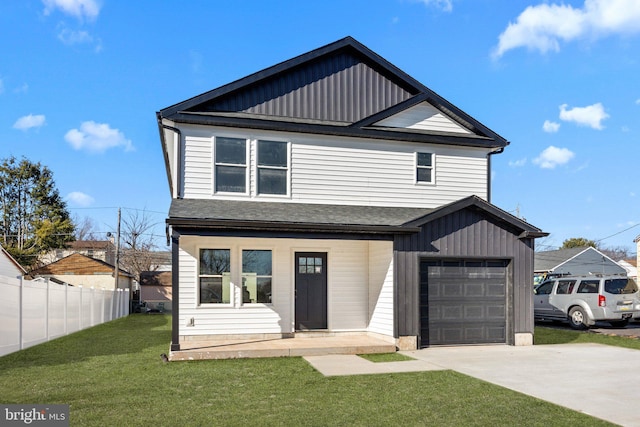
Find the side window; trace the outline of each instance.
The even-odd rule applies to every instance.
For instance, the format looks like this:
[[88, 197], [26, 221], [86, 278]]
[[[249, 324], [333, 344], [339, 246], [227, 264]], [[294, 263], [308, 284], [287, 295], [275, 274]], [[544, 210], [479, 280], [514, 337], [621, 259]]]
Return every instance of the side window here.
[[434, 183], [434, 153], [416, 153], [417, 158], [416, 161], [416, 181], [419, 183]]
[[214, 168], [215, 192], [247, 193], [247, 140], [238, 138], [216, 137], [215, 139], [214, 160]]
[[578, 288], [577, 293], [598, 293], [599, 280], [583, 280], [585, 281], [581, 281]]
[[288, 142], [258, 140], [257, 145], [257, 190], [258, 194], [262, 194], [287, 195], [287, 179], [289, 170], [288, 151]]
[[547, 295], [551, 293], [553, 288], [554, 283], [553, 281], [549, 281], [544, 283], [537, 288], [536, 293], [538, 295]]
[[199, 300], [200, 304], [229, 304], [231, 292], [230, 267], [230, 249], [201, 249], [200, 254], [199, 277]]
[[272, 301], [272, 250], [242, 250], [242, 285], [243, 303], [265, 303], [270, 304]]
[[557, 286], [556, 294], [560, 295], [561, 294], [571, 294], [574, 288], [576, 281], [574, 280], [560, 280], [558, 283], [558, 288]]

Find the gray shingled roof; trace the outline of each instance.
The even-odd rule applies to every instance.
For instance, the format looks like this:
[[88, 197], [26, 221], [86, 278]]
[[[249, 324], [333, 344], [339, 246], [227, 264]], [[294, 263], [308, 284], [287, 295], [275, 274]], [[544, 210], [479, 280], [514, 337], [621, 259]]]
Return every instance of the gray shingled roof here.
[[195, 199], [177, 199], [172, 201], [169, 213], [168, 223], [172, 224], [179, 220], [192, 220], [200, 222], [215, 221], [297, 224], [320, 224], [330, 226], [342, 225], [399, 227], [431, 212], [435, 209], [391, 207], [359, 206], [271, 202], [238, 201]]
[[561, 249], [557, 250], [536, 252], [534, 256], [534, 271], [550, 271], [559, 265], [565, 262], [579, 254], [585, 251], [588, 247], [574, 247], [576, 248]]

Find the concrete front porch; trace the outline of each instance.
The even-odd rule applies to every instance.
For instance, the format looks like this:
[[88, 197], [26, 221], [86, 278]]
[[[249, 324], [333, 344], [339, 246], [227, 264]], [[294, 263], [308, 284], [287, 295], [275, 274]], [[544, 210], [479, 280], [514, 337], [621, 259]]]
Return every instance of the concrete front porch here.
[[292, 338], [236, 339], [185, 340], [180, 343], [180, 350], [169, 352], [169, 361], [245, 358], [280, 357], [334, 355], [346, 355], [396, 352], [395, 344], [384, 339], [363, 334], [335, 334], [329, 335], [297, 334]]

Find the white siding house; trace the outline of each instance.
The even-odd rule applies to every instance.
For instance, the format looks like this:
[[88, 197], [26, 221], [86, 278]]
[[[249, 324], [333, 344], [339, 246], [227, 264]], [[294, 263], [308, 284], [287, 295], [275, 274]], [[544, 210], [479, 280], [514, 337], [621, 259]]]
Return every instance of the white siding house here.
[[[502, 152], [509, 142], [349, 37], [159, 111], [157, 116], [172, 202], [167, 222], [170, 227], [173, 252], [172, 350], [179, 350], [181, 341], [235, 337], [287, 337], [302, 331], [370, 334], [409, 348], [430, 342], [427, 327], [420, 328], [422, 304], [415, 296], [427, 272], [419, 270], [421, 257], [447, 254], [447, 259], [464, 256], [498, 258], [499, 263], [484, 259], [475, 263], [476, 268], [507, 268], [518, 277], [531, 277], [533, 238], [546, 234], [489, 204], [491, 156]], [[487, 324], [486, 331], [500, 330], [492, 337], [484, 333], [478, 342], [513, 342], [521, 335], [532, 337], [533, 324], [526, 319], [508, 320], [506, 313], [497, 327]], [[474, 229], [474, 239], [495, 242], [474, 254], [458, 237], [455, 246], [436, 248], [436, 239]], [[440, 230], [430, 221], [454, 221]], [[529, 286], [512, 281], [498, 286]], [[507, 239], [521, 255], [512, 255]], [[526, 295], [516, 303], [528, 304]], [[472, 343], [466, 337], [459, 343]]]

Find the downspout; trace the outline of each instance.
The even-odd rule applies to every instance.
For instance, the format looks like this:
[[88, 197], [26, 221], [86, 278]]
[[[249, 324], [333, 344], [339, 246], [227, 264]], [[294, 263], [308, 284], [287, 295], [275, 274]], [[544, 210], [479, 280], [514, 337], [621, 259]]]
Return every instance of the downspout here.
[[487, 202], [491, 203], [491, 179], [492, 181], [491, 172], [491, 156], [494, 155], [504, 152], [504, 147], [499, 148], [499, 149], [492, 151], [487, 154]]
[[159, 116], [159, 123], [163, 129], [166, 129], [172, 131], [178, 135], [178, 147], [177, 145], [178, 154], [176, 162], [176, 172], [177, 176], [176, 185], [177, 186], [176, 193], [176, 198], [181, 200], [182, 196], [181, 190], [182, 190], [181, 182], [182, 172], [182, 134], [180, 129], [162, 123], [162, 120]]

